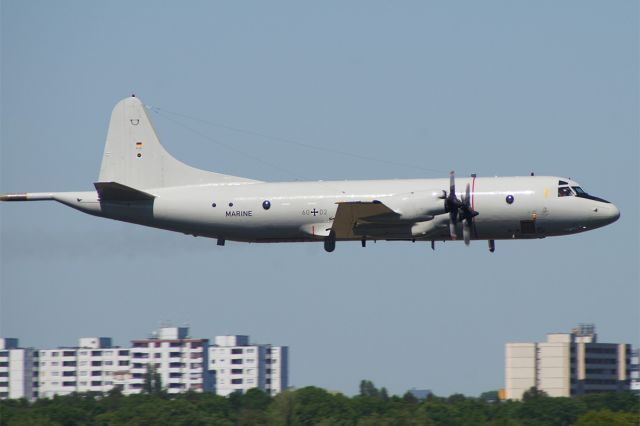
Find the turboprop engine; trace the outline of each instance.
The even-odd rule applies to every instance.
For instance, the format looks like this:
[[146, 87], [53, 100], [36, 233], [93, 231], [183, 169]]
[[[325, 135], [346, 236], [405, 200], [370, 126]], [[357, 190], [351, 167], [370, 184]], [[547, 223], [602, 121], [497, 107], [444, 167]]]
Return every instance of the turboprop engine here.
[[445, 207], [441, 198], [443, 192], [439, 190], [435, 190], [431, 192], [413, 192], [404, 194], [400, 194], [393, 197], [384, 199], [384, 204], [394, 212], [387, 214], [366, 218], [368, 222], [379, 223], [412, 223], [428, 221], [432, 220], [436, 216], [446, 213]]

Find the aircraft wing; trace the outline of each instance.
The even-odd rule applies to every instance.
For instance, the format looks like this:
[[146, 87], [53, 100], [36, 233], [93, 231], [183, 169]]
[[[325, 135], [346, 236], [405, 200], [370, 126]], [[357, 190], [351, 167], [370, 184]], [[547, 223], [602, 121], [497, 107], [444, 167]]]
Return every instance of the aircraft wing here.
[[335, 233], [337, 238], [355, 238], [354, 229], [359, 223], [366, 222], [376, 218], [391, 218], [399, 215], [380, 201], [375, 200], [370, 202], [357, 201], [349, 202], [338, 202], [338, 208], [333, 223], [332, 229]]

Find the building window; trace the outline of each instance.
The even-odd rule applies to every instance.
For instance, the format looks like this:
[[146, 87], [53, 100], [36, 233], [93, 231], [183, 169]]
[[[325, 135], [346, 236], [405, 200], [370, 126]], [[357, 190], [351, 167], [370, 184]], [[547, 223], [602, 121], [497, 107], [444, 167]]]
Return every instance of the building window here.
[[231, 374], [242, 374], [243, 370], [241, 369], [232, 369], [231, 372]]
[[233, 364], [242, 364], [243, 362], [243, 360], [241, 359], [232, 359], [231, 362]]
[[91, 386], [102, 386], [102, 382], [100, 381], [92, 381], [91, 384]]
[[121, 366], [127, 366], [129, 365], [129, 361], [123, 360], [122, 360], [118, 362], [118, 365]]
[[93, 356], [102, 356], [102, 351], [92, 351], [91, 354]]
[[102, 372], [100, 371], [92, 371], [91, 374], [91, 376], [101, 376], [102, 374]]
[[128, 356], [129, 354], [129, 350], [119, 350], [118, 353], [119, 356]]
[[241, 348], [233, 348], [232, 350], [231, 348], [231, 353], [234, 354], [241, 354], [243, 353], [243, 349]]
[[100, 366], [102, 365], [102, 361], [92, 361], [91, 364], [91, 366]]
[[237, 385], [241, 385], [243, 382], [243, 380], [241, 379], [232, 379], [231, 382], [231, 384]]
[[70, 356], [75, 356], [75, 351], [64, 351], [63, 354], [63, 356], [67, 357]]
[[76, 361], [64, 361], [63, 364], [63, 366], [67, 367], [71, 367], [76, 366]]

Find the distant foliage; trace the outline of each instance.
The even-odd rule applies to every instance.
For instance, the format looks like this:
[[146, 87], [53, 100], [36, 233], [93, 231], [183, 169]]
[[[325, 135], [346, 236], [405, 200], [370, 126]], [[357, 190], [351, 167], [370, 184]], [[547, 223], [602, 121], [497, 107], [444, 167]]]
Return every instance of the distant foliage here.
[[485, 393], [479, 398], [471, 398], [457, 393], [446, 398], [432, 396], [421, 402], [409, 393], [402, 396], [389, 396], [387, 391], [366, 380], [361, 382], [359, 395], [352, 397], [315, 387], [307, 387], [282, 393], [273, 397], [255, 388], [244, 394], [236, 393], [226, 397], [192, 392], [171, 396], [159, 388], [157, 379], [150, 371], [148, 393], [125, 396], [116, 389], [104, 395], [80, 394], [38, 400], [32, 403], [25, 400], [12, 400], [0, 401], [0, 426], [151, 425], [155, 426], [184, 425], [195, 426], [218, 425], [331, 426], [335, 425], [354, 426], [418, 426], [636, 426], [640, 424], [640, 400], [632, 393], [613, 393], [588, 395], [576, 398], [552, 398], [542, 392], [531, 390], [524, 401], [496, 401], [493, 393]]

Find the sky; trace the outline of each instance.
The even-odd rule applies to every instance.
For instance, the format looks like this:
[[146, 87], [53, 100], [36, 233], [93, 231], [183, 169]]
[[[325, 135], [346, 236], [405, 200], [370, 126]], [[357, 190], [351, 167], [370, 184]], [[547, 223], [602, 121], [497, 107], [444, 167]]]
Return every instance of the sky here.
[[290, 346], [290, 384], [297, 387], [312, 385], [353, 394], [363, 378], [400, 395], [413, 386], [445, 395], [459, 392], [470, 395], [504, 387], [504, 344], [513, 341], [544, 341], [546, 332], [566, 332], [579, 323], [596, 323], [600, 341], [640, 344], [639, 198], [640, 132], [639, 9], [635, 1], [326, 1], [320, 2], [116, 1], [111, 2], [6, 0], [0, 1], [0, 193], [91, 190], [97, 178], [111, 109], [121, 99], [134, 93], [151, 108], [149, 112], [163, 144], [175, 157], [195, 167], [268, 181], [415, 178], [447, 177], [448, 171], [481, 176], [554, 175], [575, 178], [586, 191], [616, 203], [622, 217], [610, 226], [583, 234], [532, 241], [499, 241], [492, 255], [484, 242], [439, 244], [433, 253], [427, 243], [380, 242], [361, 248], [359, 243], [338, 243], [335, 253], [325, 253], [321, 244], [249, 244], [228, 242], [219, 248], [214, 241], [92, 217], [52, 202], [0, 204], [0, 336], [20, 338], [21, 345], [42, 348], [76, 345], [81, 336], [109, 336], [124, 347], [132, 339], [145, 337], [162, 324], [190, 325], [192, 336], [206, 338], [224, 334], [248, 334], [254, 342]]

